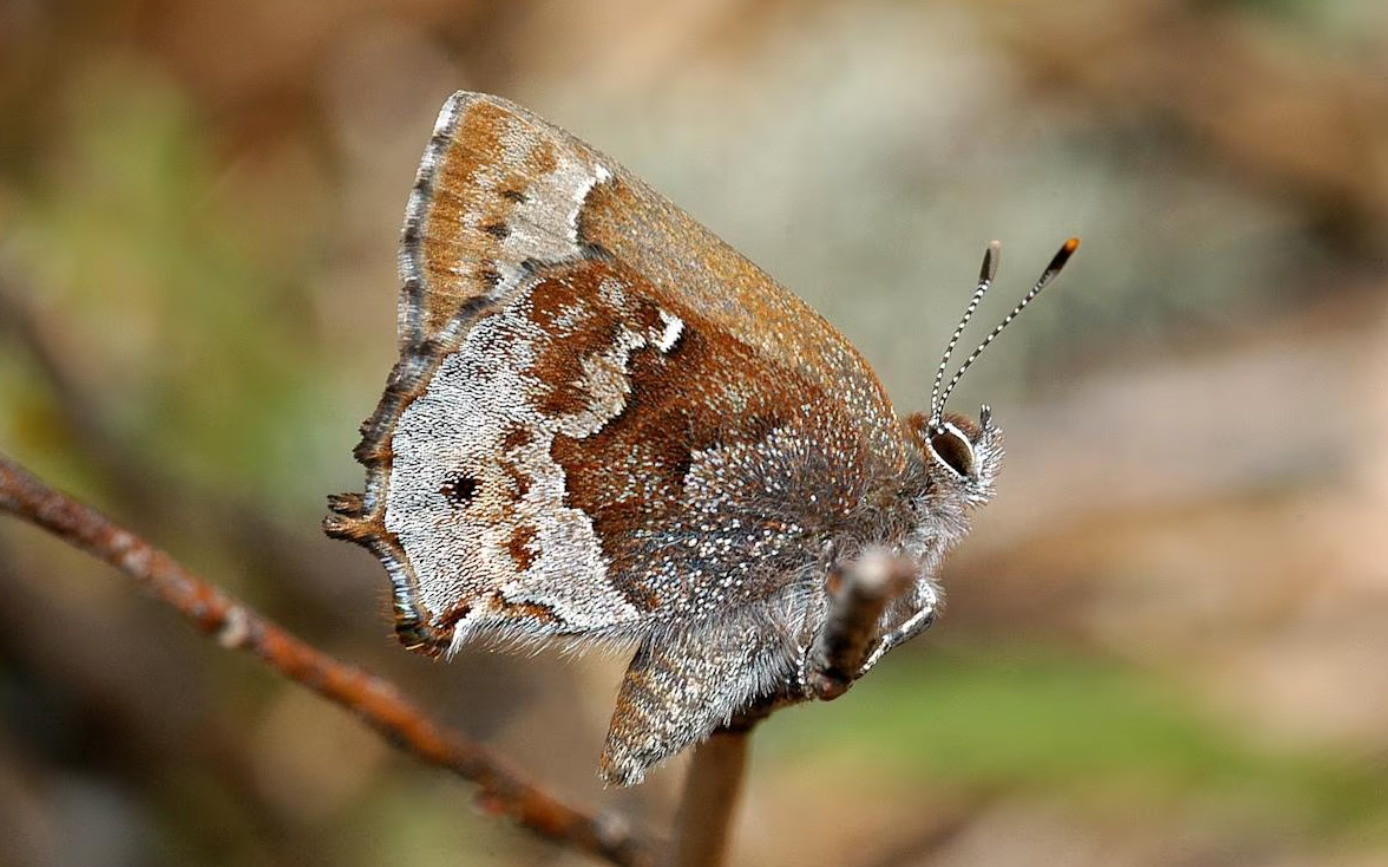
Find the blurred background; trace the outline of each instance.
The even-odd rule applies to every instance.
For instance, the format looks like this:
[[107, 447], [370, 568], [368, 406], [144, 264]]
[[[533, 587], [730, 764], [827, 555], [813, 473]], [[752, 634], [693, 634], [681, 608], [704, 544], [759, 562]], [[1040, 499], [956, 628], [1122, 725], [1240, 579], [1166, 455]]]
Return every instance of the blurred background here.
[[[1388, 8], [1375, 0], [1127, 0], [855, 3], [724, 0], [217, 2], [213, 0], [0, 0], [0, 449], [111, 515], [317, 645], [395, 680], [443, 721], [494, 746], [566, 795], [667, 829], [683, 762], [632, 791], [602, 791], [594, 770], [624, 659], [468, 654], [446, 665], [411, 656], [390, 637], [384, 572], [368, 553], [320, 535], [326, 493], [362, 489], [350, 451], [394, 360], [395, 244], [412, 176], [440, 104], [455, 88], [498, 92], [567, 127], [640, 174], [817, 307], [866, 353], [902, 410], [919, 407], [990, 238], [1006, 242], [1000, 285], [979, 320], [996, 322], [1069, 234], [1085, 241], [1063, 278], [975, 368], [953, 402], [960, 411], [989, 401], [1009, 440], [999, 494], [946, 569], [948, 616], [837, 702], [783, 711], [758, 730], [733, 860], [742, 865], [1380, 865], [1388, 860], [1388, 380]], [[395, 753], [346, 714], [207, 640], [110, 571], [18, 521], [0, 525], [0, 865], [477, 865], [585, 863], [475, 811], [470, 787]]]

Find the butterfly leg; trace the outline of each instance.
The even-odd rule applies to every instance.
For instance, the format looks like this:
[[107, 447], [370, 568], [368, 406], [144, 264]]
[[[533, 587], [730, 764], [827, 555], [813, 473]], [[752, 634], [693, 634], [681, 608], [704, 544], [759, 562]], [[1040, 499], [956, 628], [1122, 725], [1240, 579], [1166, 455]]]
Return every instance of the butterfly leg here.
[[884, 637], [876, 648], [869, 656], [858, 676], [863, 676], [875, 666], [888, 652], [922, 633], [931, 627], [937, 619], [940, 597], [935, 585], [925, 581], [921, 586], [919, 592], [921, 604], [918, 610], [899, 626]]

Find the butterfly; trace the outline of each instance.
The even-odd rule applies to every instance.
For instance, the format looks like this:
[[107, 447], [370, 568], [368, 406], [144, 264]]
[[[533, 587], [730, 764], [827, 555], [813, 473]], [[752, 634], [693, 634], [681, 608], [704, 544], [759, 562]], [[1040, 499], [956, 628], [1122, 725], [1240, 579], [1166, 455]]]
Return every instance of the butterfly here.
[[966, 534], [970, 513], [990, 499], [1002, 456], [1001, 433], [985, 406], [976, 421], [944, 410], [950, 392], [974, 358], [1060, 269], [1078, 242], [1069, 240], [1034, 288], [942, 389], [945, 365], [997, 268], [997, 247], [990, 247], [978, 287], [939, 367], [929, 412], [898, 416], [869, 364], [826, 320], [697, 222], [614, 161], [556, 126], [499, 97], [459, 91], [443, 105], [408, 200], [399, 256], [398, 359], [354, 455], [367, 469], [365, 493], [333, 496], [325, 531], [371, 549], [390, 575], [397, 635], [407, 646], [437, 656], [471, 645], [612, 644], [636, 648], [620, 689], [599, 767], [605, 781], [639, 783], [650, 768], [703, 739], [748, 705], [803, 679], [807, 650], [825, 625], [828, 570], [880, 546], [908, 559], [917, 577], [881, 617], [874, 660], [928, 626], [939, 600], [935, 579], [946, 552]]

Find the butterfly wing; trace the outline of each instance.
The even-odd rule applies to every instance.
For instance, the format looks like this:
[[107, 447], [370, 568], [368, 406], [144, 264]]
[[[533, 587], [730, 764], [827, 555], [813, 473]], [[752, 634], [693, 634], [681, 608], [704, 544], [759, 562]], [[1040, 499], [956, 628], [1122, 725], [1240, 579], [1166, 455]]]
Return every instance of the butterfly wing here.
[[606, 157], [552, 125], [499, 98], [459, 92], [442, 109], [411, 195], [401, 244], [400, 357], [356, 453], [368, 470], [366, 493], [335, 498], [327, 530], [370, 547], [385, 563], [394, 587], [397, 630], [407, 644], [436, 652], [483, 634], [510, 640], [580, 634], [640, 639], [658, 622], [715, 617], [727, 606], [763, 597], [818, 557], [835, 521], [853, 512], [870, 483], [907, 460], [890, 405], [866, 363], [822, 318], [683, 212]]

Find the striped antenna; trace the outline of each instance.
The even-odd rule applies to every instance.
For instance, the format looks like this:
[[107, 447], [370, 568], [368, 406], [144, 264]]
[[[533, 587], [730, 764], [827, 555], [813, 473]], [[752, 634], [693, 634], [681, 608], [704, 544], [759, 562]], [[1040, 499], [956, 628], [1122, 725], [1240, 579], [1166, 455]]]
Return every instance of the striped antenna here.
[[1000, 261], [1001, 245], [999, 240], [993, 240], [987, 247], [980, 271], [978, 285], [945, 350], [939, 365], [932, 390], [930, 408], [930, 422], [933, 427], [939, 427], [944, 403], [940, 400], [941, 388], [948, 363], [968, 323], [976, 311], [995, 278]]
[[[950, 395], [965, 373], [986, 348], [1040, 293], [1061, 271], [1080, 244], [1079, 239], [1072, 237], [1065, 242], [1032, 288], [988, 335], [966, 359], [945, 388], [937, 404], [932, 393], [932, 420], [937, 427]], [[976, 299], [981, 296], [984, 286], [974, 294]], [[976, 301], [971, 303], [971, 313]], [[955, 341], [951, 340], [951, 350]], [[937, 373], [937, 387], [939, 377]]]

